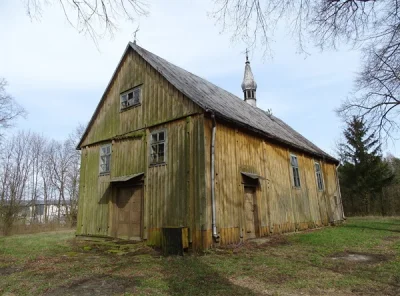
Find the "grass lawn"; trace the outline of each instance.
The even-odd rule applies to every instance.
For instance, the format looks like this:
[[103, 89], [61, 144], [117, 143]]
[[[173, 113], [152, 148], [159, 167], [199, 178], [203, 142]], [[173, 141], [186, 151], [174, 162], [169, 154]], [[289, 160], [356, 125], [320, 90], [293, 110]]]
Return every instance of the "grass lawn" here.
[[0, 295], [182, 295], [400, 295], [400, 218], [350, 218], [344, 225], [306, 232], [281, 236], [273, 236], [257, 242], [248, 242], [239, 246], [209, 250], [204, 255], [189, 255], [182, 257], [163, 257], [157, 252], [141, 244], [118, 243], [96, 240], [76, 240], [72, 231], [65, 231], [6, 237], [0, 237]]

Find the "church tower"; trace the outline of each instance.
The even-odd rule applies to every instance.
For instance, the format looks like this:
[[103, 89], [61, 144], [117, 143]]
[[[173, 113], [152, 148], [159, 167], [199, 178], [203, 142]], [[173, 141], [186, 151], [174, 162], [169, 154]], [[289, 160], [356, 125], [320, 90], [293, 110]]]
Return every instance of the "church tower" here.
[[244, 93], [244, 100], [249, 104], [254, 107], [256, 107], [256, 93], [257, 85], [254, 79], [254, 77], [251, 69], [249, 60], [248, 59], [248, 51], [246, 51], [246, 59], [244, 77], [241, 86]]

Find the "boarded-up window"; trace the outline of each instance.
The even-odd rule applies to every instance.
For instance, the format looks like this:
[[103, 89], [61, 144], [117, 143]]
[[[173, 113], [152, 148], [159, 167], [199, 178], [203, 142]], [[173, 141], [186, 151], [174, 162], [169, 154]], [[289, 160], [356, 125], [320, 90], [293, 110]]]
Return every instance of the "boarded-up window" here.
[[294, 155], [292, 155], [290, 156], [291, 160], [290, 159], [292, 169], [293, 181], [293, 186], [297, 188], [300, 188], [301, 184], [300, 181], [299, 170], [297, 157]]
[[156, 131], [151, 133], [150, 144], [150, 165], [158, 164], [167, 162], [166, 161], [166, 131], [164, 130], [162, 131]]
[[129, 107], [140, 105], [141, 101], [141, 87], [139, 86], [131, 90], [125, 92], [120, 95], [120, 108], [121, 110], [125, 109]]
[[99, 168], [100, 170], [100, 174], [106, 174], [110, 173], [110, 169], [111, 151], [111, 144], [107, 144], [100, 147], [100, 164]]
[[320, 191], [324, 190], [323, 178], [320, 164], [316, 162], [315, 163], [315, 170], [317, 183], [317, 187]]

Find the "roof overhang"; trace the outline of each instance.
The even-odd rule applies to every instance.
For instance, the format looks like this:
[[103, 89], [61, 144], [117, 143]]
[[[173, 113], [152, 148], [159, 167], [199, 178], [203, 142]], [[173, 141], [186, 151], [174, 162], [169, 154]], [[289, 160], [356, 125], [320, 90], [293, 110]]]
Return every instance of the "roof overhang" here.
[[135, 174], [123, 176], [115, 177], [110, 180], [110, 183], [117, 184], [127, 182], [144, 176], [144, 172], [143, 172]]
[[266, 178], [257, 174], [253, 173], [245, 172], [241, 172], [241, 174], [254, 180], [266, 180]]

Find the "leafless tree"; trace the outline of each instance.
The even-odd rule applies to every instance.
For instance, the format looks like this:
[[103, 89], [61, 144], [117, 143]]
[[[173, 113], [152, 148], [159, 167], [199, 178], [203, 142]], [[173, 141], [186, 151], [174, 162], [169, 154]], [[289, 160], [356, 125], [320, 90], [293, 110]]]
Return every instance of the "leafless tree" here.
[[147, 10], [148, 6], [146, 0], [84, 0], [80, 1], [74, 0], [24, 0], [27, 13], [31, 19], [39, 19], [42, 15], [43, 10], [49, 5], [57, 5], [63, 12], [67, 21], [73, 27], [79, 32], [90, 36], [95, 42], [106, 35], [112, 36], [117, 29], [121, 20], [133, 21], [135, 17], [149, 14]]
[[80, 176], [80, 167], [81, 155], [80, 150], [75, 150], [85, 130], [85, 125], [80, 124], [73, 133], [71, 133], [66, 141], [66, 145], [71, 155], [71, 160], [67, 172], [66, 190], [68, 194], [70, 203], [70, 210], [69, 217], [70, 221], [73, 226], [76, 224], [78, 211], [79, 186]]
[[0, 77], [0, 128], [2, 129], [11, 127], [15, 121], [18, 117], [25, 116], [26, 112], [21, 106], [17, 104], [13, 97], [6, 92], [7, 81], [3, 78]]
[[386, 138], [399, 130], [399, 98], [400, 42], [400, 0], [294, 0], [290, 1], [272, 0], [215, 0], [216, 8], [213, 15], [222, 25], [224, 30], [232, 32], [233, 39], [242, 39], [251, 46], [256, 46], [260, 41], [267, 53], [277, 25], [286, 20], [286, 27], [297, 41], [298, 49], [302, 52], [306, 52], [309, 40], [322, 49], [329, 48], [335, 48], [344, 43], [360, 48], [364, 51], [363, 68], [357, 78], [355, 91], [342, 105], [338, 110], [339, 114], [347, 118], [354, 116], [364, 117], [381, 137]]
[[30, 142], [31, 133], [19, 132], [3, 144], [1, 148], [0, 169], [0, 216], [3, 234], [9, 234], [15, 221], [18, 219], [24, 197], [26, 193], [29, 180], [29, 174], [31, 170], [32, 162], [29, 151], [30, 151], [31, 140]]

